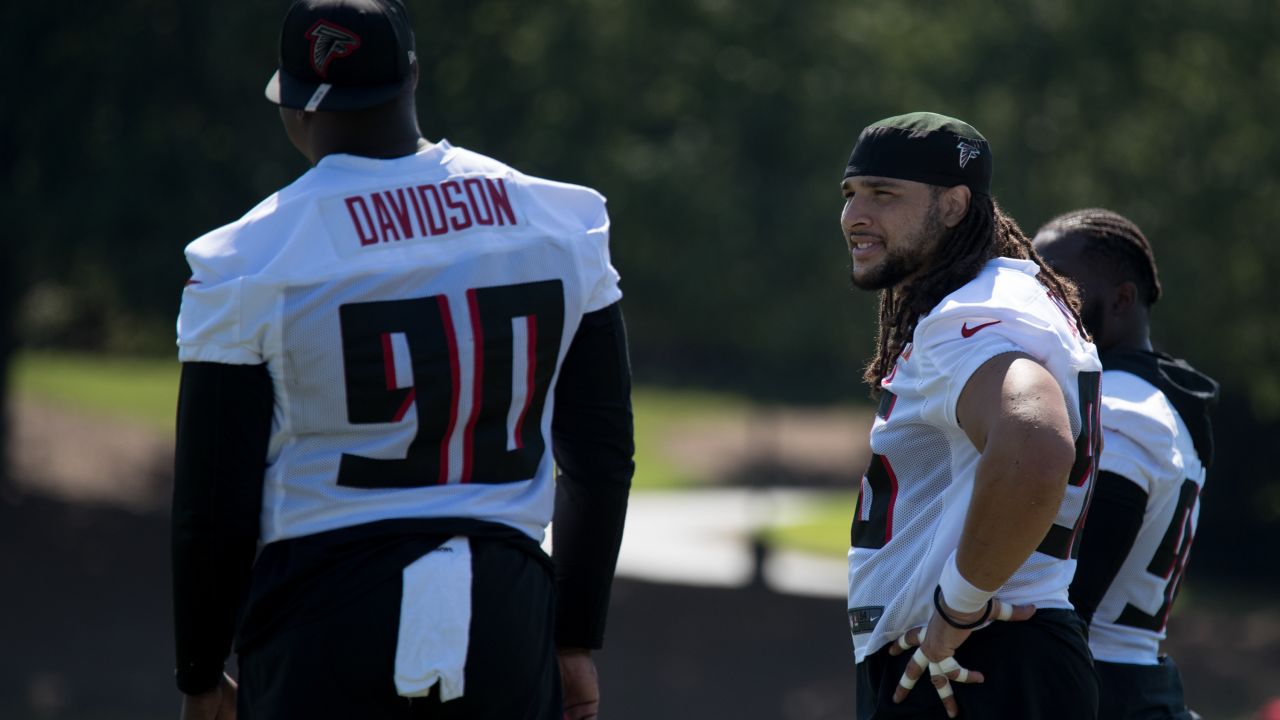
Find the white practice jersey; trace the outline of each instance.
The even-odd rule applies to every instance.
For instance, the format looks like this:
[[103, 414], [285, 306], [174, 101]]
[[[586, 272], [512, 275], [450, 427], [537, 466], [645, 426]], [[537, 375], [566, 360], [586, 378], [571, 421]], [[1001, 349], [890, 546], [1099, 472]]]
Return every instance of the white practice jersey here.
[[1090, 646], [1096, 659], [1109, 662], [1156, 665], [1160, 642], [1165, 636], [1165, 624], [1180, 583], [1198, 522], [1199, 498], [1206, 474], [1189, 429], [1168, 398], [1155, 385], [1129, 372], [1110, 370], [1103, 373], [1103, 400], [1102, 421], [1105, 443], [1099, 470], [1120, 475], [1139, 486], [1149, 496], [1141, 527], [1128, 556], [1096, 609], [1090, 625]]
[[1079, 523], [1092, 489], [1098, 450], [1098, 387], [1101, 368], [1094, 345], [1080, 337], [1067, 309], [1036, 279], [1038, 267], [1030, 261], [998, 257], [988, 262], [974, 279], [946, 297], [918, 322], [913, 337], [882, 384], [882, 398], [870, 436], [873, 456], [863, 482], [851, 533], [849, 560], [849, 609], [857, 662], [914, 627], [926, 624], [933, 611], [932, 597], [946, 559], [957, 549], [970, 501], [979, 454], [957, 422], [956, 411], [959, 395], [974, 372], [995, 355], [1023, 352], [1041, 362], [1058, 382], [1067, 401], [1072, 431], [1078, 439], [1076, 461], [1055, 523], [1039, 548], [996, 593], [1011, 603], [1034, 603], [1041, 608], [1069, 608], [1067, 589], [1074, 572]]
[[386, 160], [344, 155], [328, 155], [297, 181], [268, 198], [241, 219], [195, 241], [185, 250], [193, 275], [184, 292], [177, 329], [180, 360], [267, 366], [273, 381], [275, 402], [261, 519], [262, 543], [392, 518], [462, 517], [504, 523], [540, 542], [555, 506], [550, 431], [556, 376], [583, 314], [605, 308], [622, 297], [608, 251], [609, 222], [603, 197], [591, 189], [526, 176], [492, 159], [441, 142], [412, 156]]

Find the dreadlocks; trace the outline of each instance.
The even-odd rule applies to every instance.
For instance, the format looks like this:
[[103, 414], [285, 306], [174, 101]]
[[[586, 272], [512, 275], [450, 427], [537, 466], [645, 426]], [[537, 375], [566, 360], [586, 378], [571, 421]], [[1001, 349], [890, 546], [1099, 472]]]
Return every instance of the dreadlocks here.
[[1058, 216], [1044, 225], [1040, 232], [1052, 231], [1065, 235], [1078, 233], [1086, 237], [1085, 252], [1098, 267], [1115, 267], [1122, 278], [1134, 282], [1139, 291], [1139, 296], [1149, 307], [1160, 299], [1162, 292], [1151, 245], [1137, 225], [1120, 214], [1102, 208], [1089, 208], [1074, 211]]
[[877, 352], [864, 371], [864, 380], [871, 384], [873, 395], [879, 394], [881, 381], [887, 376], [898, 356], [913, 335], [918, 319], [932, 309], [946, 296], [974, 278], [987, 261], [998, 256], [1033, 260], [1039, 267], [1038, 280], [1053, 294], [1060, 298], [1070, 310], [1078, 330], [1087, 337], [1081, 317], [1079, 295], [1071, 281], [1054, 272], [1035, 252], [1029, 239], [1014, 220], [1003, 212], [990, 195], [974, 194], [964, 219], [939, 246], [928, 271], [897, 293], [893, 287], [881, 291]]

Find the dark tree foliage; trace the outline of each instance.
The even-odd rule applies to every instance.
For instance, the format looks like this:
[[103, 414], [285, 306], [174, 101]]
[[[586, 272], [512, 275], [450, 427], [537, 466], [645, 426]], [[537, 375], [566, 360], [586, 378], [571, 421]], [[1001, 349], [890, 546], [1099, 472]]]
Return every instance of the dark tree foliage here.
[[[14, 346], [12, 327], [15, 282], [12, 263], [0, 264], [0, 494], [8, 488], [9, 479], [8, 462], [9, 415], [8, 392], [8, 372]], [[6, 240], [0, 240], [0, 253], [9, 256], [5, 251], [10, 249]]]
[[[838, 230], [840, 172], [860, 128], [884, 116], [925, 108], [969, 120], [992, 141], [998, 201], [1030, 233], [1048, 218], [1077, 207], [1106, 206], [1137, 220], [1154, 247], [1166, 293], [1155, 314], [1157, 344], [1216, 376], [1224, 385], [1223, 433], [1253, 441], [1240, 451], [1259, 458], [1280, 422], [1280, 291], [1270, 278], [1280, 256], [1270, 231], [1280, 224], [1280, 139], [1270, 121], [1280, 114], [1280, 6], [1266, 0], [1173, 0], [1120, 10], [1107, 0], [877, 3], [719, 0], [661, 3], [620, 0], [411, 2], [422, 68], [420, 108], [424, 132], [502, 159], [525, 171], [595, 186], [611, 199], [614, 262], [623, 273], [637, 378], [642, 382], [727, 387], [759, 398], [835, 402], [866, 397], [859, 371], [874, 349], [875, 295], [849, 290], [846, 251]], [[180, 249], [199, 234], [237, 217], [307, 167], [288, 144], [261, 90], [274, 66], [277, 29], [287, 3], [177, 3], [160, 0], [110, 0], [75, 6], [29, 2], [1, 10], [10, 32], [1, 51], [13, 78], [1, 114], [8, 277], [0, 308], [15, 300], [18, 333], [26, 344], [128, 351], [172, 352], [173, 319], [186, 270]], [[1205, 497], [1236, 504], [1254, 522], [1280, 521], [1280, 492], [1267, 473], [1221, 480]]]

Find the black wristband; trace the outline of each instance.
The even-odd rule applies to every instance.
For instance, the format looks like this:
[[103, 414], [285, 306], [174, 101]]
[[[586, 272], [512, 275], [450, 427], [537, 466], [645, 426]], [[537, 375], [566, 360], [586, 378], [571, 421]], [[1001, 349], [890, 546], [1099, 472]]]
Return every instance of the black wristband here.
[[935, 589], [933, 600], [935, 608], [938, 613], [947, 624], [954, 628], [964, 630], [972, 630], [986, 623], [990, 617], [993, 607], [992, 599], [988, 599], [982, 617], [975, 622], [966, 624], [958, 623], [948, 616], [942, 606], [941, 600], [942, 592], [939, 584]]

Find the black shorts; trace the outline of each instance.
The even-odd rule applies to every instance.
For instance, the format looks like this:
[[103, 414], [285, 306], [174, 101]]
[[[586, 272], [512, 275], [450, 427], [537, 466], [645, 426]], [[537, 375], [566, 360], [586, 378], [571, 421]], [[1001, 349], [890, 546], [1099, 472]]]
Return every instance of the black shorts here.
[[435, 687], [427, 698], [407, 698], [397, 695], [394, 672], [403, 582], [399, 572], [379, 573], [380, 581], [353, 593], [352, 577], [367, 581], [368, 573], [322, 575], [306, 582], [306, 597], [348, 596], [348, 601], [319, 610], [310, 604], [302, 622], [277, 622], [240, 649], [238, 715], [243, 720], [352, 720], [430, 719], [555, 720], [562, 716], [561, 690], [554, 643], [554, 581], [547, 566], [527, 550], [500, 539], [471, 537], [472, 569], [472, 604], [470, 634], [465, 669], [465, 695], [441, 704]]
[[[984, 684], [952, 684], [961, 717], [970, 720], [1088, 720], [1097, 716], [1098, 684], [1085, 634], [1085, 624], [1073, 610], [1041, 610], [1025, 622], [997, 622], [972, 634], [956, 652], [956, 659], [964, 668], [984, 672]], [[936, 691], [925, 675], [900, 705], [893, 704], [892, 697], [912, 653], [890, 656], [887, 645], [857, 665], [857, 720], [917, 719], [922, 720], [944, 720], [947, 716]]]
[[1160, 657], [1158, 665], [1138, 665], [1097, 661], [1096, 666], [1100, 689], [1099, 720], [1189, 720], [1193, 717], [1186, 707], [1180, 676], [1172, 658]]

